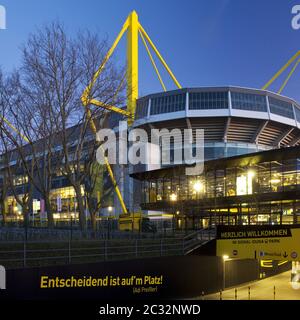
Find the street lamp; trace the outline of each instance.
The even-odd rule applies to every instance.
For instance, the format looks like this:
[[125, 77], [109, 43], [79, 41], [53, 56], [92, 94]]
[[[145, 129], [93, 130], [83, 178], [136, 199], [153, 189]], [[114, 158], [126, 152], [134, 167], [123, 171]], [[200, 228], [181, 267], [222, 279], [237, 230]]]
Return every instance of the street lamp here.
[[193, 186], [194, 191], [197, 193], [203, 192], [204, 188], [204, 186], [202, 182], [200, 181], [196, 181]]
[[113, 210], [113, 207], [112, 206], [108, 206], [107, 208], [108, 212], [107, 223], [108, 234], [108, 238], [110, 238], [111, 220], [111, 214]]
[[[177, 195], [176, 193], [172, 193], [170, 196], [170, 201], [174, 203], [175, 202], [177, 201]], [[175, 221], [176, 223], [175, 214], [175, 205], [173, 208], [173, 233], [175, 233]]]

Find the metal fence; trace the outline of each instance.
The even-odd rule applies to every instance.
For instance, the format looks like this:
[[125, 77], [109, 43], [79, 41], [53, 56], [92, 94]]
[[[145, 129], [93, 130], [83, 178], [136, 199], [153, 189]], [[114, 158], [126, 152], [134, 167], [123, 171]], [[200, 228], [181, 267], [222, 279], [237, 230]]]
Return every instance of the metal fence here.
[[140, 239], [124, 239], [120, 240], [116, 239], [110, 240], [75, 240], [69, 239], [66, 241], [62, 240], [52, 241], [32, 241], [28, 240], [18, 241], [0, 241], [0, 264], [9, 269], [11, 268], [28, 267], [77, 263], [82, 263], [141, 258], [174, 255], [184, 255], [190, 252], [194, 248], [200, 246], [214, 237], [214, 232], [207, 230], [200, 230], [181, 238]]
[[185, 234], [189, 231], [178, 231], [173, 228], [169, 220], [162, 220], [168, 223], [153, 224], [156, 226], [156, 232], [148, 232], [136, 231], [120, 232], [118, 226], [118, 220], [114, 219], [98, 221], [93, 231], [89, 220], [85, 231], [81, 231], [78, 221], [62, 221], [56, 222], [54, 228], [48, 228], [46, 224], [42, 226], [39, 224], [32, 224], [32, 221], [25, 226], [24, 226], [23, 222], [17, 221], [11, 221], [0, 227], [0, 241], [21, 241], [25, 239], [30, 240], [35, 240], [39, 241], [46, 240], [69, 240], [70, 238], [74, 240], [93, 239], [122, 239], [151, 238], [172, 237]]

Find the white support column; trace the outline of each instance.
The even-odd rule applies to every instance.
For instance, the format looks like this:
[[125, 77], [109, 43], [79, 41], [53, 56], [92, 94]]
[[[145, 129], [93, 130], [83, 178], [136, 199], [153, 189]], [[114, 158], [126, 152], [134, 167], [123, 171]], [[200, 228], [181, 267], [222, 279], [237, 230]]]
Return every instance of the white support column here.
[[228, 104], [229, 112], [229, 116], [232, 116], [232, 101], [231, 92], [232, 91], [228, 90]]
[[147, 119], [149, 119], [151, 114], [151, 98], [149, 98], [148, 105]]
[[189, 115], [189, 93], [187, 90], [186, 95], [186, 100], [185, 107], [186, 117], [190, 116]]
[[271, 119], [271, 114], [269, 101], [269, 97], [270, 96], [266, 95], [266, 101], [267, 107], [268, 117], [270, 121]]
[[295, 126], [298, 127], [298, 123], [295, 109], [296, 107], [293, 103], [292, 106], [295, 122]]

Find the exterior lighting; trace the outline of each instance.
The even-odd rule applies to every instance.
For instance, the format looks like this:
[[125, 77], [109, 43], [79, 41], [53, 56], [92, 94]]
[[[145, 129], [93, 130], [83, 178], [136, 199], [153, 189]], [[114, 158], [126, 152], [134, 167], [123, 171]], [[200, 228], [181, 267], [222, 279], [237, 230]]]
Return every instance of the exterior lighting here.
[[109, 206], [108, 209], [109, 212], [112, 212], [113, 209], [112, 206]]
[[242, 176], [238, 176], [237, 179], [236, 189], [237, 195], [246, 195], [247, 193], [247, 179], [243, 174]]
[[250, 179], [254, 178], [254, 177], [256, 174], [256, 172], [252, 170], [249, 170], [247, 174], [248, 175], [248, 179]]
[[199, 193], [203, 191], [204, 187], [202, 182], [200, 181], [196, 181], [193, 186], [194, 191], [197, 193]]
[[179, 215], [180, 213], [180, 211], [177, 211], [176, 214]]
[[237, 177], [237, 185], [236, 187], [237, 195], [242, 195], [253, 194], [253, 178], [255, 177], [256, 173], [255, 171], [251, 170], [250, 169], [247, 173], [247, 176], [243, 175]]
[[229, 259], [229, 256], [227, 255], [223, 255], [223, 260], [225, 261]]
[[60, 214], [53, 214], [53, 218], [56, 219], [60, 219]]
[[174, 193], [172, 193], [170, 197], [170, 200], [173, 201], [177, 201], [177, 195]]
[[273, 179], [269, 181], [272, 183], [270, 184], [277, 184], [281, 182], [281, 180], [279, 179]]
[[251, 170], [249, 170], [247, 174], [247, 190], [248, 194], [253, 194], [253, 178], [255, 177], [256, 173], [255, 171]]

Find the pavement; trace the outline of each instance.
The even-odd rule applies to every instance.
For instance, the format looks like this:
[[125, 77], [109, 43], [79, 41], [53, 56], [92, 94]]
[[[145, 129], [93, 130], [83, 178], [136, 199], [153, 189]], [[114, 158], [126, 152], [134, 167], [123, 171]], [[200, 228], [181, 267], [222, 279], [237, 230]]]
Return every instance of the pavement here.
[[[248, 284], [225, 290], [222, 294], [222, 300], [249, 300], [249, 286], [250, 288], [250, 300], [300, 300], [300, 283], [291, 283], [291, 271], [288, 271], [275, 276], [249, 283]], [[205, 300], [220, 300], [220, 293], [204, 296], [204, 301]], [[237, 298], [235, 298], [235, 289], [237, 289]], [[275, 297], [274, 294], [274, 285], [275, 287]], [[201, 297], [198, 299], [203, 299]]]

